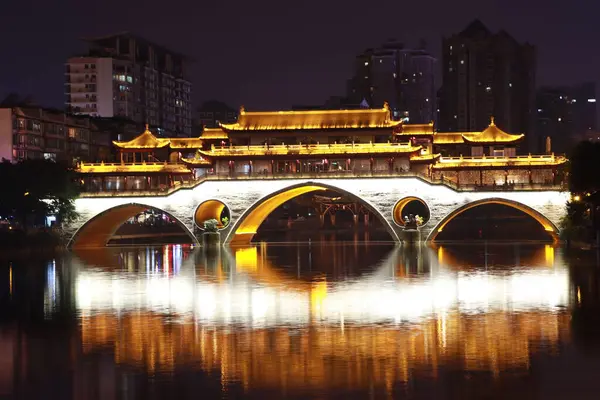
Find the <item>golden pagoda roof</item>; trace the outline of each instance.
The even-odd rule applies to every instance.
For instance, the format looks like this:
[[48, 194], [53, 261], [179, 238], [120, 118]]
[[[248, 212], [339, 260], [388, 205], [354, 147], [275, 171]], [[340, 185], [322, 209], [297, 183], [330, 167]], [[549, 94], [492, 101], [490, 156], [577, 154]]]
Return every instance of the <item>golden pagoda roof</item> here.
[[419, 155], [417, 154], [410, 156], [410, 161], [413, 162], [430, 162], [437, 161], [441, 156], [441, 154], [435, 154], [432, 153], [428, 154], [423, 154]]
[[386, 103], [382, 109], [325, 110], [289, 111], [247, 112], [241, 107], [237, 123], [220, 125], [224, 130], [229, 131], [302, 130], [345, 129], [394, 128], [402, 123], [391, 119], [389, 107]]
[[396, 134], [403, 135], [434, 135], [434, 124], [435, 123], [431, 122], [427, 124], [401, 124], [401, 130]]
[[85, 174], [103, 174], [128, 173], [132, 174], [137, 173], [160, 173], [183, 174], [191, 173], [189, 169], [185, 164], [175, 164], [163, 162], [150, 163], [143, 162], [141, 163], [126, 164], [116, 163], [82, 163], [77, 167], [77, 172]]
[[492, 116], [489, 126], [483, 131], [479, 133], [463, 133], [462, 136], [466, 142], [475, 143], [513, 143], [523, 138], [524, 134], [513, 135], [505, 132], [498, 128], [494, 122], [494, 118]]
[[196, 149], [202, 147], [202, 142], [201, 138], [171, 138], [169, 139], [163, 139], [169, 141], [169, 144], [172, 149]]
[[438, 132], [433, 135], [433, 144], [460, 144], [464, 143], [479, 144], [492, 144], [497, 143], [499, 144], [514, 143], [520, 140], [524, 137], [524, 134], [520, 134], [516, 135], [507, 133], [503, 131], [495, 125], [493, 116], [490, 123], [490, 124], [486, 129], [481, 132]]
[[129, 141], [113, 141], [113, 144], [118, 147], [124, 149], [148, 149], [161, 148], [165, 147], [169, 145], [169, 139], [157, 138], [153, 135], [149, 129], [147, 124], [145, 131], [140, 135], [133, 139]]
[[451, 132], [453, 133], [436, 133], [433, 137], [433, 143], [436, 144], [460, 144], [464, 143], [463, 134], [464, 133], [457, 133]]
[[181, 158], [181, 161], [186, 164], [192, 166], [210, 166], [213, 164], [212, 161], [197, 154], [196, 157], [192, 158]]
[[200, 139], [228, 139], [229, 137], [227, 133], [223, 129], [219, 128], [204, 128], [204, 129], [200, 137]]

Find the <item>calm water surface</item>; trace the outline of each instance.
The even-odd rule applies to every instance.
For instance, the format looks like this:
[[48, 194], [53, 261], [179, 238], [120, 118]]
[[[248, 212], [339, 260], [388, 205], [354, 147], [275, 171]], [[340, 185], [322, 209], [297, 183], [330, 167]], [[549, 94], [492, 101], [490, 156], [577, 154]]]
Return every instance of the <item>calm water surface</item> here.
[[492, 245], [404, 248], [355, 242], [349, 243], [267, 245], [209, 252], [178, 245], [158, 247], [109, 249], [70, 254], [53, 259], [0, 261], [0, 398], [120, 399], [255, 398], [429, 398], [452, 399], [479, 398], [598, 398], [600, 387], [600, 290], [596, 259], [566, 257], [561, 249], [542, 245]]

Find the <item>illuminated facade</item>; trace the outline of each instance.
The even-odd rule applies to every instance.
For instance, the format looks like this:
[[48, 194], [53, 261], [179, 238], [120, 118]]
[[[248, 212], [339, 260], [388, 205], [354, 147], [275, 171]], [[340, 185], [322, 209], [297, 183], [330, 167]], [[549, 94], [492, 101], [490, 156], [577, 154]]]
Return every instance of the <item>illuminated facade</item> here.
[[70, 115], [60, 111], [29, 106], [22, 107], [14, 107], [0, 108], [0, 161], [4, 159], [14, 162], [30, 159], [42, 159], [72, 162], [76, 161], [93, 162], [99, 162], [110, 158], [111, 144], [111, 134], [105, 131], [90, 117]]
[[[185, 184], [207, 175], [238, 177], [311, 174], [362, 174], [395, 175], [405, 173], [417, 174], [429, 179], [441, 180], [451, 185], [498, 186], [508, 189], [510, 185], [559, 185], [562, 181], [562, 165], [567, 159], [553, 155], [517, 157], [517, 145], [524, 139], [524, 134], [509, 134], [500, 129], [492, 119], [488, 127], [480, 132], [436, 132], [433, 124], [403, 124], [392, 119], [389, 106], [378, 109], [248, 112], [242, 108], [237, 122], [205, 129], [198, 138], [167, 138], [156, 136], [148, 129], [134, 140], [113, 142], [119, 153], [120, 163], [112, 165], [81, 165], [86, 191], [167, 190], [178, 184]], [[159, 171], [156, 163], [172, 165]], [[148, 174], [142, 174], [143, 168], [135, 163], [147, 165]], [[162, 180], [153, 178], [153, 174], [161, 174]]]
[[128, 33], [122, 33], [109, 36], [85, 39], [89, 46], [89, 53], [83, 56], [69, 58], [66, 64], [66, 81], [65, 85], [66, 105], [71, 113], [100, 117], [123, 117], [139, 123], [148, 123], [166, 136], [190, 137], [192, 133], [191, 102], [191, 83], [187, 75], [187, 57]]
[[[237, 122], [206, 130], [197, 138], [165, 138], [156, 136], [149, 130], [130, 141], [114, 141], [120, 162], [109, 164], [81, 164], [79, 168], [85, 191], [77, 203], [81, 218], [68, 229], [86, 247], [103, 246], [121, 219], [144, 207], [152, 207], [171, 214], [192, 237], [203, 222], [196, 220], [196, 215], [221, 215], [218, 209], [197, 211], [199, 205], [209, 200], [226, 205], [231, 223], [222, 225], [222, 237], [227, 242], [248, 243], [267, 216], [283, 203], [303, 194], [329, 190], [338, 192], [364, 204], [370, 216], [379, 219], [394, 240], [401, 241], [404, 223], [394, 206], [399, 200], [416, 196], [423, 205], [431, 210], [431, 218], [422, 228], [423, 238], [434, 238], [442, 220], [470, 202], [508, 205], [530, 215], [555, 238], [568, 194], [561, 193], [565, 158], [551, 154], [542, 156], [516, 156], [516, 147], [525, 135], [504, 133], [492, 120], [483, 132], [436, 133], [433, 124], [405, 124], [392, 120], [388, 105], [380, 109], [247, 112], [242, 108]], [[100, 212], [105, 219], [101, 221], [94, 216]]]

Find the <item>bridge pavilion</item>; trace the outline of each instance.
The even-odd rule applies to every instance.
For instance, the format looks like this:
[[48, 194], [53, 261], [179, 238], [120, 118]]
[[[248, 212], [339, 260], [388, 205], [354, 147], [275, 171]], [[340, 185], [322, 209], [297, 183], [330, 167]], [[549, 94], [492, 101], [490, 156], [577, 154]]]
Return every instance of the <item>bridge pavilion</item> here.
[[550, 154], [541, 156], [517, 156], [517, 148], [525, 135], [506, 133], [496, 126], [492, 118], [489, 126], [481, 132], [436, 132], [433, 124], [407, 124], [392, 120], [389, 106], [377, 109], [248, 112], [242, 107], [237, 123], [221, 124], [219, 128], [205, 129], [198, 138], [160, 138], [147, 130], [129, 142], [113, 141], [118, 153], [118, 162], [111, 164], [81, 164], [80, 169], [85, 191], [165, 191], [178, 186], [190, 184], [205, 176], [239, 177], [255, 177], [323, 174], [349, 176], [360, 175], [388, 175], [413, 174], [455, 185], [492, 186], [556, 184], [562, 179], [562, 165], [567, 159]]

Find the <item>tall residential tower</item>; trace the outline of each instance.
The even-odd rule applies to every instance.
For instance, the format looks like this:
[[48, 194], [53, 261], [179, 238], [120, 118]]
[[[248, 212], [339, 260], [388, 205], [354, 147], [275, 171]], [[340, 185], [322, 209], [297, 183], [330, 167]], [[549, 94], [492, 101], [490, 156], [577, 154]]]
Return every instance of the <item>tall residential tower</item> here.
[[349, 82], [348, 99], [352, 102], [374, 108], [382, 107], [387, 101], [392, 112], [392, 119], [413, 123], [428, 123], [436, 119], [436, 92], [434, 74], [435, 58], [423, 49], [406, 49], [403, 44], [393, 41], [389, 41], [380, 47], [373, 49], [369, 49], [357, 57], [355, 75]]
[[494, 117], [498, 125], [511, 132], [530, 133], [534, 121], [535, 84], [535, 49], [532, 45], [519, 43], [504, 30], [493, 34], [480, 20], [475, 20], [463, 31], [442, 40], [443, 63], [442, 67], [443, 83], [440, 99], [440, 129], [448, 131], [474, 131], [483, 129], [489, 124], [490, 118]]
[[65, 89], [67, 109], [73, 113], [104, 117], [118, 116], [127, 118], [139, 123], [147, 123], [156, 128], [161, 135], [190, 137], [192, 126], [191, 87], [186, 68], [188, 59], [182, 55], [128, 33], [123, 33], [104, 37], [87, 39], [89, 46], [88, 55], [70, 58], [66, 65], [66, 82]]

